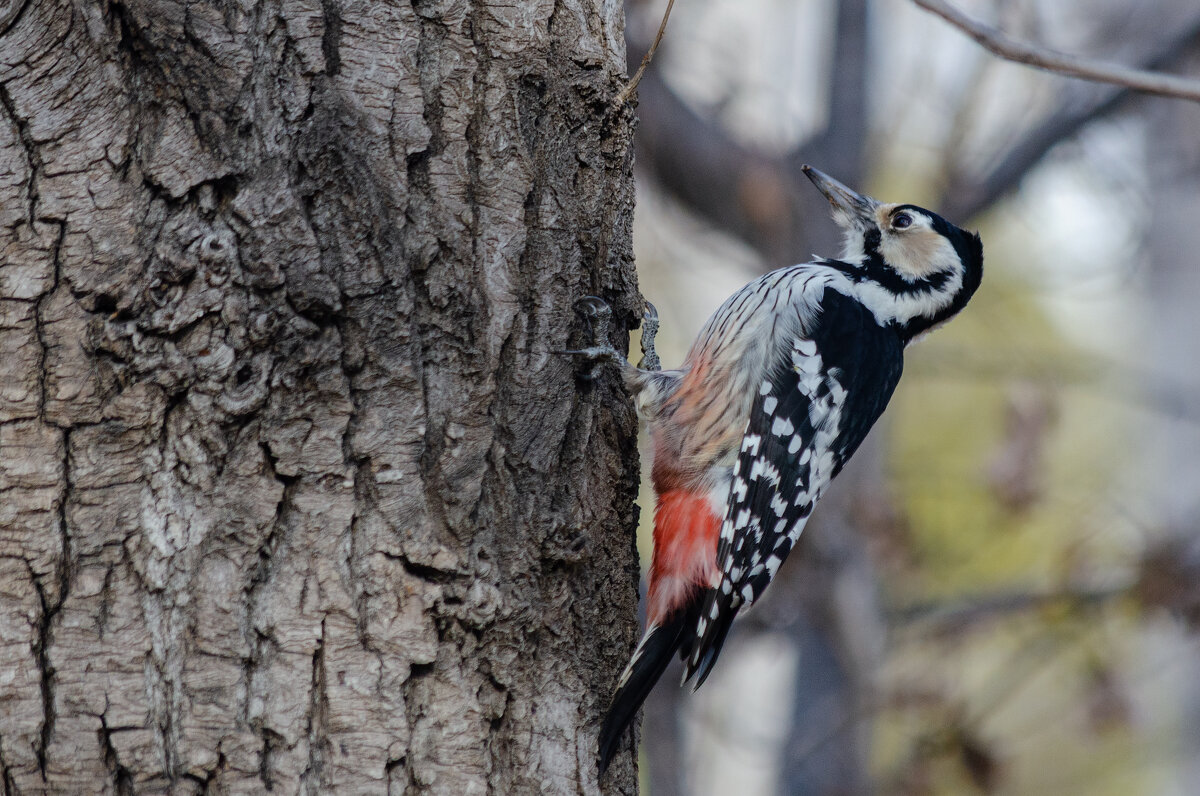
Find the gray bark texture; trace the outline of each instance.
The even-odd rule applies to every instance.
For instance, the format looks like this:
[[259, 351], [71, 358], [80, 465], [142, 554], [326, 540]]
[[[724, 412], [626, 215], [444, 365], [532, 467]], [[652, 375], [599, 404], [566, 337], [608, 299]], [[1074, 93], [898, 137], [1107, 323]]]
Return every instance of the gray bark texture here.
[[605, 296], [615, 308], [614, 345], [623, 346], [641, 308], [632, 263], [631, 112], [610, 107], [624, 74], [623, 15], [617, 0], [120, 0], [14, 0], [0, 7], [0, 760], [4, 793], [405, 793], [410, 794], [633, 793], [632, 754], [619, 760], [600, 791], [594, 766], [596, 722], [635, 636], [635, 419], [613, 375], [582, 385], [561, 350], [582, 336], [572, 303], [587, 293]]

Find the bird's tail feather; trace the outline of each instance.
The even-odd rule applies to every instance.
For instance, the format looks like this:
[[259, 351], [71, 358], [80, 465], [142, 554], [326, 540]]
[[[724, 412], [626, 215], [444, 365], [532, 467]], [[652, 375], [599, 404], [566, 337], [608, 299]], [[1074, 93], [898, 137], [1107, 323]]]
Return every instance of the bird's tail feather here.
[[653, 624], [648, 627], [623, 674], [611, 703], [599, 736], [599, 771], [603, 773], [614, 755], [618, 741], [648, 695], [667, 667], [673, 654], [683, 644], [685, 635], [694, 621], [693, 611], [678, 610], [662, 625]]
[[697, 610], [698, 622], [696, 636], [689, 646], [682, 685], [696, 677], [694, 690], [698, 690], [711, 672], [738, 611], [738, 607], [730, 596], [715, 590], [708, 590]]

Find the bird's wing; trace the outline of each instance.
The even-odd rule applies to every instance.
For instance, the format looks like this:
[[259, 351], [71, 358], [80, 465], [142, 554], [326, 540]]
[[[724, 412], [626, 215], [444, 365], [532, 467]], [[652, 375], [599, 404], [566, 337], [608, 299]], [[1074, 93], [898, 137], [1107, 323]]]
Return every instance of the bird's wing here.
[[797, 333], [783, 357], [759, 387], [737, 457], [717, 554], [717, 564], [722, 573], [720, 585], [705, 592], [686, 666], [685, 681], [698, 673], [697, 689], [709, 673], [737, 611], [758, 599], [796, 542], [819, 497], [862, 441], [884, 408], [901, 374], [902, 344], [895, 333], [878, 325], [872, 315], [859, 303], [832, 289], [826, 290], [807, 332]]

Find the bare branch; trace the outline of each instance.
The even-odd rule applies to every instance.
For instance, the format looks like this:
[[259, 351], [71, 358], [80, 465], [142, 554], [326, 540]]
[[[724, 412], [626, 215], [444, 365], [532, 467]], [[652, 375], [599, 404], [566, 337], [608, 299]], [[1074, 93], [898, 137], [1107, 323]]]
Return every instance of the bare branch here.
[[1002, 58], [1060, 74], [1091, 81], [1123, 86], [1146, 93], [1200, 102], [1200, 81], [1166, 74], [1135, 69], [1063, 53], [1035, 44], [1014, 39], [998, 29], [974, 19], [943, 0], [912, 0], [916, 5], [944, 19], [965, 33], [990, 52]]
[[1128, 595], [1133, 591], [1131, 583], [1100, 586], [1072, 586], [1050, 591], [1015, 591], [981, 595], [957, 603], [933, 602], [903, 607], [893, 611], [890, 616], [893, 626], [907, 626], [921, 623], [926, 632], [934, 635], [960, 632], [983, 621], [1042, 609], [1051, 605], [1065, 604], [1083, 608], [1101, 605]]
[[[1105, 86], [1098, 87], [1084, 86], [1065, 93], [1056, 103], [1058, 109], [1035, 127], [1016, 139], [984, 174], [966, 173], [952, 167], [938, 207], [947, 218], [966, 219], [985, 209], [1014, 188], [1019, 182], [1055, 145], [1074, 135], [1094, 120], [1108, 116], [1125, 107], [1135, 94], [1134, 90], [1126, 86]], [[1196, 18], [1191, 24], [1181, 27], [1178, 36], [1156, 43], [1157, 48], [1138, 58], [1136, 62], [1141, 69], [1157, 70], [1168, 67], [1193, 50], [1200, 41], [1200, 18]]]
[[655, 53], [664, 35], [666, 26], [675, 0], [669, 0], [655, 37], [649, 49], [643, 57], [639, 67], [633, 77], [619, 93], [613, 101], [614, 107], [619, 108], [625, 104], [641, 80]]
[[[637, 163], [689, 209], [753, 246], [773, 268], [795, 262], [798, 253], [829, 250], [838, 244], [836, 236], [825, 221], [827, 202], [809, 185], [800, 184], [799, 170], [791, 168], [791, 158], [765, 154], [730, 138], [714, 119], [700, 114], [683, 102], [666, 84], [658, 67], [648, 69], [638, 90], [640, 118], [637, 133]], [[813, 162], [825, 162], [814, 156]]]
[[[830, 72], [837, 85], [830, 91], [829, 124], [824, 130], [785, 154], [766, 153], [732, 139], [715, 118], [694, 111], [667, 86], [658, 67], [647, 70], [639, 88], [638, 164], [688, 208], [753, 246], [772, 268], [793, 263], [807, 252], [834, 251], [841, 238], [826, 221], [826, 202], [801, 175], [801, 163], [817, 162], [851, 184], [862, 181], [867, 109], [867, 75], [860, 55], [868, 48], [867, 3], [862, 0], [839, 2]], [[628, 47], [641, 47], [630, 30]]]

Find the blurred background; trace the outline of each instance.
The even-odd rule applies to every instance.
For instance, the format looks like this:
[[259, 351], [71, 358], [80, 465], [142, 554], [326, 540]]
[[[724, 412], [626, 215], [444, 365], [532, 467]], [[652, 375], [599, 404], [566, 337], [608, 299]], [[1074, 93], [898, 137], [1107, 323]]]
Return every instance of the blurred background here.
[[[675, 688], [670, 672], [647, 705], [643, 736], [643, 788], [652, 796], [724, 794], [1200, 794], [1200, 202], [1200, 106], [1052, 75], [998, 60], [955, 29], [906, 0], [687, 0], [675, 6], [665, 39], [639, 90], [637, 255], [642, 291], [661, 314], [660, 350], [666, 367], [676, 366], [704, 320], [733, 290], [764, 270], [840, 251], [826, 203], [799, 172], [806, 162], [884, 201], [917, 202], [983, 234], [987, 263], [984, 285], [965, 313], [907, 352], [905, 376], [884, 418], [823, 502], [767, 597], [738, 623], [714, 674], [698, 695]], [[958, 0], [957, 7], [1022, 39], [1110, 62], [1200, 77], [1200, 7], [1192, 0]], [[667, 3], [629, 2], [630, 71], [649, 47]], [[642, 556], [648, 562], [652, 495], [643, 488]]]

